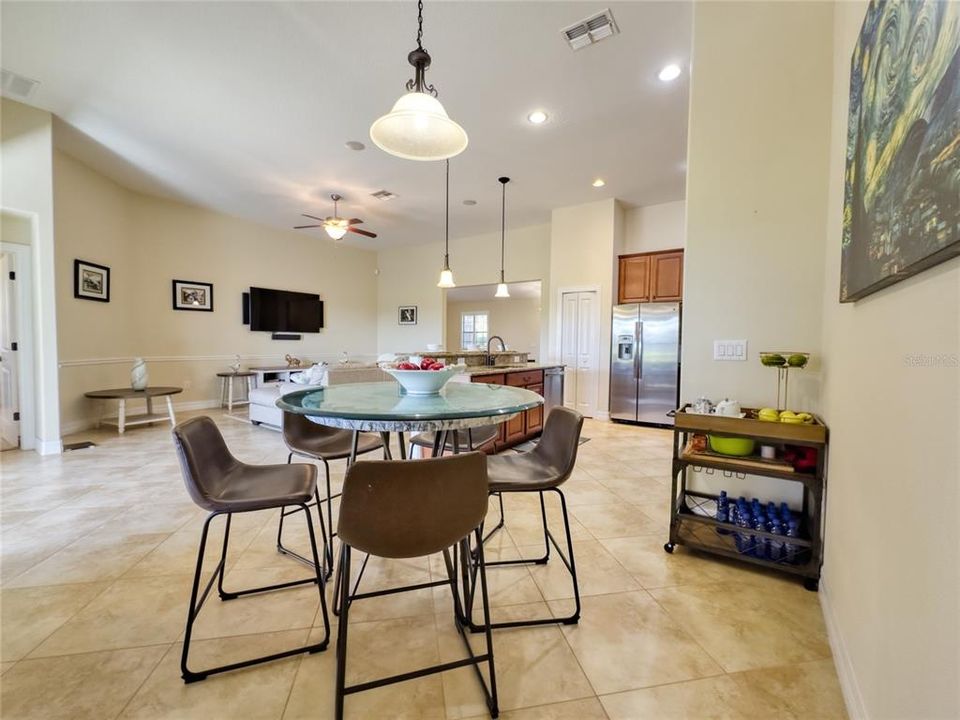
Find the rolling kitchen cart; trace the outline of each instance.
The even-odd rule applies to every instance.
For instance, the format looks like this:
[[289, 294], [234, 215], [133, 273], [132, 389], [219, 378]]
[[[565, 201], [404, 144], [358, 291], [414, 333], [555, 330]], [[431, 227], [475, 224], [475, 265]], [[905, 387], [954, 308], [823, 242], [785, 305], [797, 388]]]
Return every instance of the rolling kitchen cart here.
[[[672, 553], [676, 544], [801, 576], [807, 590], [818, 590], [823, 554], [823, 515], [826, 497], [826, 459], [828, 447], [828, 430], [818, 416], [809, 424], [792, 424], [757, 420], [755, 410], [745, 409], [745, 417], [741, 418], [691, 413], [688, 404], [676, 412], [673, 444], [671, 512], [669, 540], [664, 546], [665, 552]], [[741, 475], [757, 475], [803, 484], [803, 501], [799, 516], [799, 537], [789, 537], [717, 520], [718, 496], [689, 489], [688, 475], [690, 468]], [[693, 450], [692, 435], [708, 435], [754, 439], [759, 444], [774, 445], [781, 450], [786, 446], [817, 449], [816, 465], [811, 472], [796, 470], [784, 460], [766, 460], [757, 455], [738, 457], [722, 455], [706, 450]], [[777, 560], [762, 551], [770, 543], [789, 546], [789, 553], [777, 553]]]

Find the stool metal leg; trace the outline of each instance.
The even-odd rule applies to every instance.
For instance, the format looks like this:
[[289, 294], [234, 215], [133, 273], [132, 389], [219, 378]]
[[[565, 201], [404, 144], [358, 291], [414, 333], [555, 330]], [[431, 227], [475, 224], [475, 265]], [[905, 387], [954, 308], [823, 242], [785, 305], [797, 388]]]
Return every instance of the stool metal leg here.
[[[549, 488], [549, 491], [556, 493], [560, 499], [566, 543], [566, 555], [548, 527], [543, 493], [548, 491], [540, 491], [541, 506], [545, 536], [546, 552], [542, 558], [510, 560], [488, 562], [486, 566], [496, 566], [526, 564], [545, 564], [549, 558], [550, 544], [554, 547], [558, 556], [571, 575], [575, 604], [574, 612], [569, 616], [561, 618], [549, 618], [493, 623], [491, 628], [505, 628], [552, 624], [578, 624], [581, 612], [581, 601], [568, 513], [564, 493], [558, 488]], [[467, 616], [472, 632], [479, 632], [485, 630], [484, 626], [474, 624], [472, 620], [472, 605], [467, 605]], [[476, 571], [475, 566], [471, 574], [471, 585], [476, 586]], [[476, 550], [472, 556], [476, 562]]]
[[[341, 544], [338, 575], [340, 583], [337, 595], [340, 605], [337, 647], [337, 669], [335, 693], [335, 719], [342, 720], [346, 695], [413, 679], [466, 666], [473, 666], [481, 685], [491, 717], [497, 718], [499, 711], [487, 586], [481, 545], [477, 565], [482, 599], [487, 646], [486, 652], [476, 655], [471, 646], [465, 626], [461, 623], [457, 582], [458, 569], [451, 561], [447, 549], [443, 553], [448, 573], [448, 580], [428, 584], [429, 586], [449, 585], [453, 593], [456, 625], [469, 657], [350, 686], [345, 684], [349, 610], [352, 602], [358, 599], [386, 594], [407, 588], [354, 595], [350, 590], [351, 570], [351, 548], [345, 544]], [[480, 671], [480, 664], [488, 664], [490, 680], [488, 685]], [[469, 551], [461, 552], [462, 563], [472, 566]], [[478, 529], [475, 533], [478, 544], [482, 537]], [[469, 539], [465, 539], [464, 546], [469, 546]]]
[[[223, 586], [231, 517], [231, 513], [213, 512], [208, 516], [203, 526], [189, 605], [181, 659], [181, 671], [183, 680], [187, 683], [203, 680], [209, 676], [306, 652], [313, 653], [325, 650], [329, 642], [329, 619], [325, 595], [325, 590], [311, 517], [305, 505], [300, 505], [306, 516], [312, 552], [316, 563], [315, 577], [233, 592], [224, 590]], [[224, 600], [231, 600], [242, 596], [315, 583], [318, 587], [325, 631], [322, 641], [314, 644], [200, 671], [191, 671], [188, 666], [188, 658], [194, 623], [216, 580], [219, 595]], [[220, 515], [227, 515], [223, 549], [216, 569], [201, 594], [200, 589], [204, 555], [211, 521]]]

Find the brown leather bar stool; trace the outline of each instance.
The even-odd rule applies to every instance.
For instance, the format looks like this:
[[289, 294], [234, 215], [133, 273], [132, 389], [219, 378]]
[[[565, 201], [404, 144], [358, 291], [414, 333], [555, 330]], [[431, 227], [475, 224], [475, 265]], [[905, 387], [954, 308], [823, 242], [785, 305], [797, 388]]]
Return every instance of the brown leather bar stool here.
[[[182, 679], [188, 683], [202, 680], [211, 675], [245, 667], [305, 652], [318, 652], [326, 649], [330, 632], [323, 578], [311, 516], [306, 506], [316, 492], [316, 466], [306, 464], [253, 466], [238, 461], [229, 451], [218, 428], [209, 417], [197, 417], [179, 424], [172, 430], [186, 488], [195, 503], [210, 513], [203, 525], [191, 595], [181, 658]], [[324, 636], [321, 642], [286, 651], [199, 671], [188, 670], [188, 656], [194, 623], [216, 579], [218, 594], [223, 602], [247, 595], [307, 584], [317, 584], [324, 623]], [[298, 505], [305, 513], [315, 568], [314, 576], [305, 579], [233, 592], [224, 589], [223, 584], [232, 514]], [[205, 548], [211, 521], [221, 515], [226, 515], [221, 559], [201, 594], [199, 590]]]
[[[321, 517], [321, 527], [323, 531], [324, 557], [324, 570], [327, 575], [333, 568], [333, 538], [336, 534], [333, 529], [332, 501], [341, 494], [331, 494], [330, 461], [351, 458], [383, 448], [387, 458], [388, 449], [384, 439], [371, 434], [333, 428], [312, 422], [308, 417], [295, 413], [283, 412], [282, 429], [284, 441], [290, 451], [287, 462], [291, 463], [294, 455], [322, 462], [325, 470], [326, 495], [322, 498], [317, 487], [314, 501], [308, 507], [316, 506]], [[277, 550], [308, 564], [308, 559], [283, 545], [282, 538], [284, 520], [287, 515], [300, 512], [300, 508], [283, 508], [281, 514], [277, 537]], [[326, 522], [323, 522], [323, 507], [326, 503]]]
[[[575, 464], [584, 417], [576, 411], [563, 407], [555, 407], [548, 415], [541, 438], [533, 450], [520, 454], [504, 454], [486, 457], [490, 493], [539, 493], [544, 535], [545, 551], [542, 557], [531, 559], [504, 560], [487, 562], [487, 566], [526, 564], [545, 564], [549, 561], [551, 543], [571, 576], [575, 601], [575, 612], [566, 618], [547, 618], [494, 623], [492, 628], [503, 628], [556, 623], [575, 624], [579, 619], [581, 607], [575, 561], [565, 497], [560, 487], [571, 475]], [[545, 492], [553, 492], [559, 497], [566, 539], [567, 555], [562, 550], [548, 527], [544, 496]], [[476, 632], [486, 628], [482, 625], [476, 625], [470, 620], [471, 629]]]
[[[488, 597], [481, 536], [481, 526], [487, 510], [488, 492], [485, 458], [481, 453], [470, 453], [435, 459], [357, 463], [348, 469], [343, 488], [339, 517], [340, 552], [339, 559], [339, 589], [340, 609], [337, 645], [336, 718], [342, 719], [346, 695], [469, 665], [473, 667], [482, 686], [491, 716], [497, 718], [498, 705]], [[350, 686], [345, 686], [349, 612], [351, 604], [356, 600], [438, 585], [449, 585], [453, 599], [455, 622], [468, 654], [466, 658]], [[362, 593], [350, 590], [351, 555], [353, 550], [385, 558], [411, 558], [443, 553], [448, 579], [414, 586]], [[486, 652], [475, 656], [468, 638], [458, 584], [458, 570], [466, 576], [462, 592], [467, 595], [470, 572], [479, 577], [487, 644]], [[471, 562], [469, 542], [472, 533], [477, 544], [475, 558]], [[488, 664], [489, 686], [484, 679], [479, 666]]]

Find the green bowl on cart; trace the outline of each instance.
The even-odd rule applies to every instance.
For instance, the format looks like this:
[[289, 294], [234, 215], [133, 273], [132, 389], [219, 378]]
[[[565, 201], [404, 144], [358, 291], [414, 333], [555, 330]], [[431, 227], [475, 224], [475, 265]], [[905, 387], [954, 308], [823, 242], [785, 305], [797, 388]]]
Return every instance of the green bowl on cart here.
[[756, 441], [750, 438], [734, 437], [727, 437], [712, 435], [708, 435], [709, 447], [713, 452], [724, 455], [741, 457], [753, 454], [756, 446]]

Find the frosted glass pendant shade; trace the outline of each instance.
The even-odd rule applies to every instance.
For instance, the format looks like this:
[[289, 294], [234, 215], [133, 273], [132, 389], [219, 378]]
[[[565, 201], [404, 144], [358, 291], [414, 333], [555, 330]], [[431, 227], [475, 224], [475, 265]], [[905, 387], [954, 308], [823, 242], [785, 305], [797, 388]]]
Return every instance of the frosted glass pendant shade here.
[[495, 295], [496, 298], [509, 298], [510, 296], [507, 284], [505, 282], [501, 282], [497, 285], [497, 289]]
[[445, 269], [441, 272], [439, 281], [437, 284], [437, 288], [452, 288], [456, 287], [453, 276], [452, 271], [448, 269]]
[[468, 137], [462, 127], [450, 119], [442, 105], [436, 98], [427, 93], [413, 91], [400, 97], [390, 112], [374, 121], [370, 129], [370, 138], [380, 148], [390, 154], [404, 159], [426, 161], [443, 160], [459, 154], [467, 147]]

